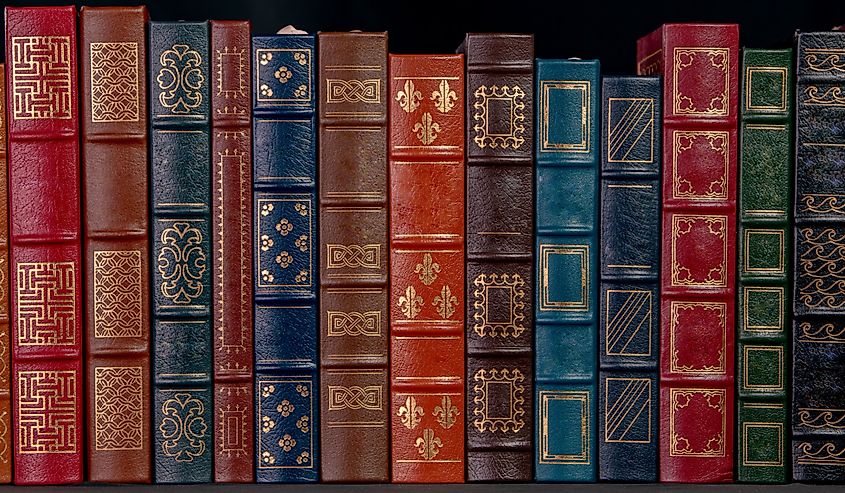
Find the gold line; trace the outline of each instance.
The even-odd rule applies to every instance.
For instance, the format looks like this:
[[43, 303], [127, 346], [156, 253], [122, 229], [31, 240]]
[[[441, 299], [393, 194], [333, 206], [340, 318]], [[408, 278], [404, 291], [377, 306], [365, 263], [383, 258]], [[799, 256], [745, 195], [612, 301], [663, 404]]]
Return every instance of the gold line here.
[[643, 185], [623, 184], [608, 184], [608, 188], [624, 188], [647, 189], [651, 189], [654, 188], [650, 185]]
[[396, 80], [456, 80], [460, 80], [460, 77], [448, 76], [421, 76], [423, 77], [415, 76], [394, 76], [393, 79]]

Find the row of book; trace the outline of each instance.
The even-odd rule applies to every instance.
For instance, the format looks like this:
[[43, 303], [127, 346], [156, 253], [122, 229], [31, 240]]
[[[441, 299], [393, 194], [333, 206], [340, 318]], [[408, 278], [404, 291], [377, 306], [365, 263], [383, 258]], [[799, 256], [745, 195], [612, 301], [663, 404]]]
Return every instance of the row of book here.
[[845, 191], [843, 184], [845, 32], [805, 33], [798, 37], [797, 80], [792, 50], [739, 50], [737, 25], [668, 24], [638, 41], [638, 76], [601, 78], [598, 61], [534, 59], [532, 35], [470, 33], [454, 55], [388, 55], [386, 33], [304, 33], [288, 27], [273, 36], [254, 36], [246, 21], [148, 22], [145, 7], [87, 8], [7, 8], [3, 148], [8, 148], [8, 182], [0, 180], [7, 213], [0, 214], [2, 326], [0, 360], [0, 479], [21, 484], [92, 482], [371, 482], [570, 481], [768, 482], [845, 480]]

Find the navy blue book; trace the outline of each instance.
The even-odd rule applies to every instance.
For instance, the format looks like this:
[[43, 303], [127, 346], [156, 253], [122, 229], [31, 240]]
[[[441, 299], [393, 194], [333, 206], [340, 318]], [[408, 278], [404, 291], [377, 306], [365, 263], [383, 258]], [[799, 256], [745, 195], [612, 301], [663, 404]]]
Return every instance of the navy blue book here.
[[253, 38], [253, 117], [254, 226], [255, 332], [256, 478], [258, 482], [312, 482], [318, 479], [318, 416], [319, 390], [318, 381], [317, 253], [316, 153], [315, 83], [316, 67], [315, 35], [286, 34]]
[[599, 62], [575, 60], [538, 60], [536, 67], [536, 234], [536, 348], [535, 371], [537, 416], [536, 477], [537, 481], [590, 482], [596, 481], [597, 332], [597, 272], [599, 172]]
[[599, 332], [599, 405], [598, 410], [599, 480], [619, 482], [656, 482], [658, 478], [658, 347], [660, 330], [659, 289], [661, 206], [661, 117], [662, 85], [659, 77], [604, 77], [602, 88], [602, 116], [601, 244]]
[[207, 23], [169, 23], [151, 22], [149, 36], [152, 206], [152, 281], [153, 395], [154, 481], [158, 483], [192, 483], [212, 481], [212, 428], [213, 424], [211, 324], [211, 176], [209, 98], [209, 32]]

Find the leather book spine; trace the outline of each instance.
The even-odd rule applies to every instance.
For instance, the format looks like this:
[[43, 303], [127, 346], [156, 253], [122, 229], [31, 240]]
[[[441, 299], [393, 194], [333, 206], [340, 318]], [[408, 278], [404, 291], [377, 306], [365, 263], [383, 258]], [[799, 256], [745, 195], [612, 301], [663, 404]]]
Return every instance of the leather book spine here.
[[390, 115], [390, 257], [391, 413], [392, 480], [403, 483], [461, 483], [465, 477], [465, 401], [464, 320], [465, 278], [464, 213], [465, 209], [464, 166], [465, 115], [464, 110], [464, 55], [390, 55], [389, 111]]
[[150, 418], [150, 365], [148, 175], [148, 133], [146, 93], [146, 25], [149, 18], [145, 7], [83, 8], [80, 15], [82, 106], [82, 155], [86, 312], [87, 424], [88, 480], [93, 482], [146, 483], [151, 481]]
[[149, 36], [151, 125], [152, 253], [152, 305], [154, 356], [153, 396], [154, 462], [154, 482], [159, 483], [190, 483], [211, 482], [213, 457], [212, 338], [211, 159], [209, 117], [209, 86], [210, 82], [209, 31], [207, 22], [151, 22]]
[[467, 164], [466, 189], [466, 326], [467, 350], [466, 387], [468, 408], [464, 418], [467, 432], [467, 481], [531, 481], [533, 461], [533, 225], [534, 211], [533, 196], [534, 48], [533, 35], [515, 34], [471, 34], [467, 35], [461, 50], [465, 54], [467, 67], [466, 109], [469, 120], [466, 136]]
[[255, 461], [257, 482], [316, 482], [319, 470], [318, 371], [317, 261], [316, 138], [317, 134], [315, 109], [318, 91], [316, 80], [316, 40], [314, 35], [288, 34], [253, 38], [253, 117], [254, 304], [256, 440]]
[[739, 56], [737, 24], [667, 24], [638, 42], [638, 71], [664, 76], [662, 258], [660, 296], [661, 315], [660, 402], [660, 480], [664, 482], [707, 483], [731, 482], [733, 478], [734, 438], [734, 334], [736, 283], [736, 227], [738, 74]]
[[9, 346], [10, 342], [9, 297], [9, 240], [8, 187], [7, 134], [7, 126], [5, 64], [0, 64], [0, 122], [0, 483], [8, 483], [12, 481], [12, 456], [11, 449], [12, 441], [10, 385], [11, 364]]
[[71, 7], [6, 8], [6, 60], [9, 170], [10, 270], [13, 275], [11, 303], [12, 313], [11, 325], [17, 329], [12, 344], [14, 448], [14, 483], [19, 484], [53, 484], [80, 483], [83, 478], [83, 436], [82, 305], [81, 183], [79, 154], [76, 8]]
[[253, 482], [254, 466], [253, 346], [252, 217], [252, 153], [250, 53], [251, 27], [249, 21], [210, 21], [211, 82], [212, 238], [214, 389], [214, 429], [213, 434], [215, 482]]
[[803, 482], [845, 482], [845, 348], [845, 257], [841, 254], [845, 246], [845, 212], [841, 176], [845, 169], [845, 130], [840, 123], [845, 113], [845, 100], [841, 96], [845, 88], [845, 32], [800, 33], [798, 37], [796, 104], [796, 153], [794, 219], [794, 252], [792, 410], [792, 480]]
[[600, 64], [595, 60], [540, 60], [536, 64], [536, 241], [535, 363], [536, 441], [536, 480], [546, 482], [595, 482], [597, 469], [596, 438], [598, 324], [597, 301], [598, 286], [599, 156]]
[[792, 251], [791, 211], [794, 74], [792, 49], [762, 50], [745, 48], [743, 54], [741, 73], [742, 91], [740, 98], [740, 163], [738, 191], [739, 209], [738, 241], [737, 372], [738, 419], [737, 428], [737, 480], [741, 482], [765, 483], [783, 483], [787, 481], [788, 459], [785, 452], [789, 449], [787, 394], [787, 370], [791, 305], [784, 300], [790, 299], [790, 262]]
[[319, 96], [319, 126], [320, 304], [321, 397], [323, 412], [320, 427], [321, 451], [321, 480], [327, 482], [385, 482], [390, 480], [389, 445], [388, 374], [388, 255], [387, 128], [387, 33], [353, 33], [319, 33], [319, 86], [323, 89]]
[[602, 88], [602, 131], [600, 141], [602, 160], [600, 235], [601, 241], [599, 332], [599, 389], [598, 426], [599, 480], [617, 482], [656, 482], [658, 477], [658, 353], [660, 314], [658, 307], [660, 256], [662, 86], [660, 77], [604, 77]]

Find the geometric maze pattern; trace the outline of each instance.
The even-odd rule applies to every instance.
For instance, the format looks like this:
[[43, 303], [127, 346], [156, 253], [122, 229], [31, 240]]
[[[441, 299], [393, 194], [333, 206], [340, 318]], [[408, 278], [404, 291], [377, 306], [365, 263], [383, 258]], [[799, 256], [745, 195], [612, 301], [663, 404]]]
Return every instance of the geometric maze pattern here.
[[18, 410], [17, 431], [17, 452], [23, 454], [38, 453], [76, 453], [78, 445], [76, 424], [77, 410], [77, 397], [76, 393], [77, 373], [73, 369], [63, 371], [19, 371], [17, 380], [18, 390], [15, 404]]
[[70, 38], [66, 36], [33, 36], [31, 37], [12, 37], [10, 68], [13, 97], [13, 116], [15, 120], [30, 119], [70, 119], [72, 102], [71, 89], [71, 47]]
[[16, 315], [18, 344], [22, 346], [67, 345], [74, 345], [76, 341], [76, 305], [75, 262], [39, 262], [35, 263], [17, 263]]

